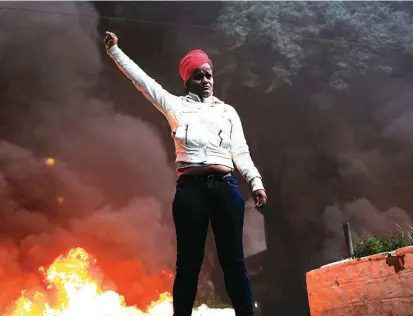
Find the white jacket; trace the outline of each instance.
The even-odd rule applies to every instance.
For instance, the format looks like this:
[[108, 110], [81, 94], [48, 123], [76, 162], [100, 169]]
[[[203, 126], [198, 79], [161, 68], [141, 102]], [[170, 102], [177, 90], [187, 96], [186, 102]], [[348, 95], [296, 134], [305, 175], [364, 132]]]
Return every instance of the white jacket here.
[[231, 106], [212, 96], [201, 101], [199, 97], [191, 93], [183, 97], [179, 97], [171, 94], [150, 77], [116, 45], [109, 49], [108, 53], [122, 71], [144, 95], [167, 119], [171, 128], [176, 150], [176, 163], [202, 163], [208, 165], [216, 164], [234, 168], [233, 161], [245, 179], [251, 186], [252, 191], [264, 189], [260, 174], [252, 161], [247, 143], [245, 139], [241, 122], [236, 110]]

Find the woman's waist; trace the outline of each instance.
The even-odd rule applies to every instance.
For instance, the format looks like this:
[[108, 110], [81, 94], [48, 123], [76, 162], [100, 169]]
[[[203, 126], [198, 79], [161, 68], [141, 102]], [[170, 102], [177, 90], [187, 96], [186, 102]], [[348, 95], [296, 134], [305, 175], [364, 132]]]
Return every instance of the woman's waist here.
[[197, 175], [202, 176], [206, 175], [206, 176], [215, 174], [222, 175], [231, 174], [232, 170], [233, 169], [229, 167], [224, 165], [218, 164], [204, 164], [184, 163], [179, 163], [178, 165], [179, 167], [177, 173], [180, 175]]
[[217, 182], [228, 181], [234, 178], [233, 174], [230, 172], [226, 172], [218, 170], [208, 170], [210, 171], [204, 173], [202, 172], [185, 173], [181, 173], [178, 179], [177, 183], [195, 183]]

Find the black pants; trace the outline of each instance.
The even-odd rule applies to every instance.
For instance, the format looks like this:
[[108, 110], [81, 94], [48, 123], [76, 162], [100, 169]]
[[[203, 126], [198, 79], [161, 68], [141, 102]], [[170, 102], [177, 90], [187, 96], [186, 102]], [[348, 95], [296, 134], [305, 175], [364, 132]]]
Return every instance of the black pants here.
[[210, 221], [213, 230], [218, 256], [224, 275], [226, 288], [237, 316], [253, 316], [253, 311], [249, 276], [245, 268], [242, 238], [243, 234], [244, 209], [245, 203], [236, 179], [230, 174], [225, 175], [211, 175], [203, 176], [181, 175], [177, 182], [176, 194], [173, 204], [173, 216], [176, 230], [177, 242], [177, 253], [176, 274], [173, 291], [174, 316], [191, 316], [197, 290], [198, 278], [203, 259], [206, 237]]

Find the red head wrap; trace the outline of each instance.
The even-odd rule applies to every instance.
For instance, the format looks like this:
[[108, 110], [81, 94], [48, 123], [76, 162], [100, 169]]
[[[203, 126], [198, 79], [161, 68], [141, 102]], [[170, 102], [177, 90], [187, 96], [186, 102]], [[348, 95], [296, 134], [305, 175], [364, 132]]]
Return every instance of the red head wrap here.
[[204, 51], [200, 50], [196, 49], [198, 50], [194, 50], [190, 51], [184, 58], [183, 57], [180, 63], [180, 74], [185, 84], [191, 76], [194, 71], [202, 65], [206, 63], [208, 63], [211, 67], [212, 69], [213, 65], [212, 62]]

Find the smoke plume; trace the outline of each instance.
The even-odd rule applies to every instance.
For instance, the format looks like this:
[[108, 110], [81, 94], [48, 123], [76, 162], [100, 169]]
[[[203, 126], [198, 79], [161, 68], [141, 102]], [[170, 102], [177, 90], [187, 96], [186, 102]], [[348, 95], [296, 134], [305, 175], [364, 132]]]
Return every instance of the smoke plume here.
[[115, 111], [112, 103], [96, 91], [102, 71], [102, 54], [101, 35], [97, 34], [98, 16], [93, 7], [86, 3], [24, 3], [0, 3], [9, 9], [0, 10], [0, 102], [1, 106], [0, 127], [1, 136], [0, 155], [0, 310], [15, 299], [23, 288], [41, 286], [37, 270], [40, 266], [49, 264], [58, 254], [75, 246], [85, 247], [100, 261], [104, 272], [126, 298], [127, 302], [145, 306], [159, 291], [170, 289], [170, 278], [164, 272], [173, 264], [174, 256], [173, 232], [170, 223], [169, 206], [173, 196], [174, 174], [161, 140], [153, 127], [137, 118]]
[[413, 44], [412, 13], [411, 8], [403, 4], [375, 2], [291, 2], [237, 2], [225, 3], [218, 19], [219, 36], [224, 36], [217, 59], [232, 66], [232, 70], [215, 79], [227, 84], [227, 101], [236, 106], [243, 121], [255, 160], [263, 174], [270, 202], [265, 212], [265, 222], [268, 250], [263, 259], [264, 263], [262, 286], [267, 290], [260, 299], [266, 303], [268, 312], [276, 310], [285, 315], [304, 315], [309, 312], [304, 278], [307, 271], [344, 257], [344, 240], [341, 228], [343, 221], [350, 221], [355, 242], [369, 233], [386, 234], [397, 229], [393, 222], [407, 230], [412, 220], [412, 137], [411, 48]]
[[[343, 234], [341, 227], [342, 223], [349, 222], [355, 227], [352, 232], [352, 236], [355, 242], [359, 242], [361, 238], [369, 234], [384, 235], [389, 233], [391, 224], [397, 225], [404, 230], [409, 230], [411, 223], [411, 218], [405, 211], [397, 207], [392, 207], [383, 212], [378, 210], [367, 198], [361, 198], [345, 204], [343, 206], [335, 205], [328, 206], [324, 211], [323, 218], [323, 222], [326, 228], [326, 231], [329, 237], [325, 239], [322, 255], [328, 263], [337, 260], [338, 253], [345, 257], [345, 253], [342, 252]], [[398, 227], [394, 226], [392, 231], [397, 231]]]

